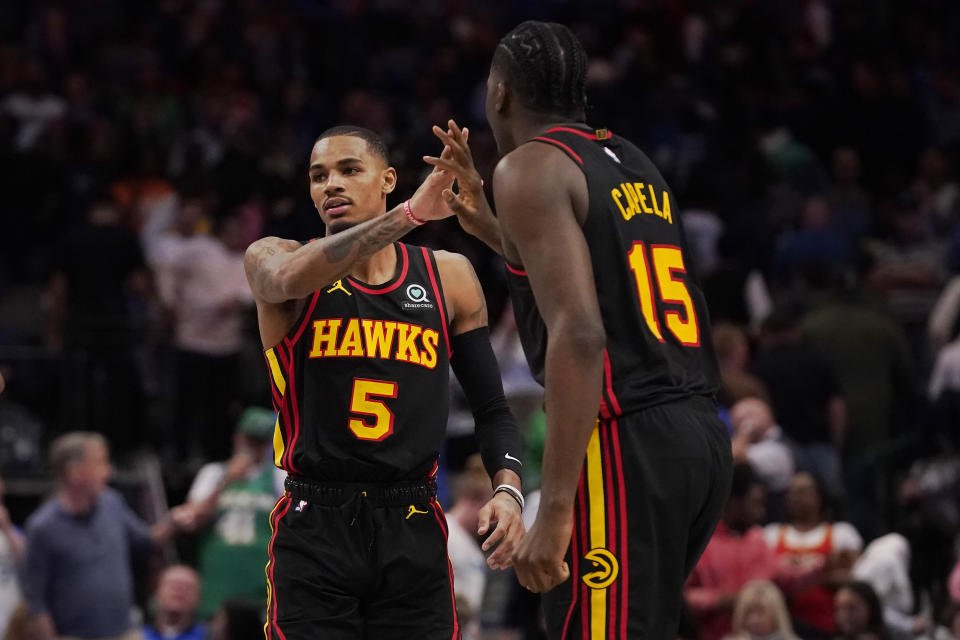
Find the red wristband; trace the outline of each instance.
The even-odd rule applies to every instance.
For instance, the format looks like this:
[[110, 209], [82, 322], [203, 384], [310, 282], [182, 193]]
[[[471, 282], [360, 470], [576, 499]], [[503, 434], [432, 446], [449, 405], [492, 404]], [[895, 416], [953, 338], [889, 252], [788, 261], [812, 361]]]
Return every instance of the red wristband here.
[[422, 220], [418, 218], [413, 214], [412, 209], [410, 205], [410, 200], [408, 199], [402, 203], [403, 210], [405, 215], [408, 220], [415, 224], [419, 226], [425, 224], [426, 221]]

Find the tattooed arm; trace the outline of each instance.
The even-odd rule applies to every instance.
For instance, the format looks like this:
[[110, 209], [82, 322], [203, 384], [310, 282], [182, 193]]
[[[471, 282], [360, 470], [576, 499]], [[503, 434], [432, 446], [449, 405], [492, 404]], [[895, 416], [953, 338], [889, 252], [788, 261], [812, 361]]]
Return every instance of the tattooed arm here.
[[342, 232], [301, 246], [298, 242], [271, 237], [263, 238], [250, 245], [245, 256], [246, 273], [255, 297], [258, 301], [277, 304], [306, 297], [316, 290], [345, 276], [355, 263], [371, 255], [403, 236], [415, 226], [404, 214], [400, 205], [387, 213]]

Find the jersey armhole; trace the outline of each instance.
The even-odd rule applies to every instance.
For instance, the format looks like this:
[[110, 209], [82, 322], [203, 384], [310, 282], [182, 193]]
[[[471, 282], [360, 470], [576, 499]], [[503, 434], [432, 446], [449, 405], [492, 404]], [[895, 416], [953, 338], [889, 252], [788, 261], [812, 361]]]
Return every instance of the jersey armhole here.
[[570, 158], [583, 167], [584, 163], [582, 157], [574, 151], [571, 147], [564, 143], [551, 137], [542, 136], [538, 136], [530, 139], [533, 141], [550, 144], [560, 149]]
[[421, 247], [426, 268], [437, 302], [437, 307], [441, 317], [441, 322], [449, 359], [452, 355], [452, 351], [449, 333], [449, 328], [447, 324], [447, 312], [440, 273], [433, 251], [425, 247]]

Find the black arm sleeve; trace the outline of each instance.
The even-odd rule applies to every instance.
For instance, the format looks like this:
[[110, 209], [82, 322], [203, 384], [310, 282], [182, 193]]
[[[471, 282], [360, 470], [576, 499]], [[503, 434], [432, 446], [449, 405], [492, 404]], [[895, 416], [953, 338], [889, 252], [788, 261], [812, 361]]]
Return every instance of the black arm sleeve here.
[[452, 337], [451, 366], [463, 389], [475, 420], [475, 430], [483, 463], [491, 478], [501, 469], [509, 469], [520, 475], [522, 471], [520, 434], [516, 422], [504, 395], [499, 368], [490, 343], [488, 327], [481, 327]]

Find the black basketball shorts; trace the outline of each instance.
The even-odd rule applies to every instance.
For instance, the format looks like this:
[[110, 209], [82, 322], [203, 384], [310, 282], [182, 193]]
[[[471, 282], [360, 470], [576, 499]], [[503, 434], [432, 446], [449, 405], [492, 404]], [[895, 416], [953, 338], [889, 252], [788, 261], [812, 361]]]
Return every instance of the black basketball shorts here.
[[573, 534], [567, 556], [572, 578], [543, 596], [549, 638], [553, 639], [675, 639], [682, 605], [682, 588], [710, 538], [728, 498], [732, 469], [730, 440], [711, 400], [697, 397], [656, 406], [611, 420], [599, 421], [589, 444], [575, 504]]
[[447, 523], [436, 498], [435, 484], [386, 485], [374, 486], [317, 484], [288, 479], [286, 494], [279, 500], [270, 517], [272, 531], [267, 568], [268, 615], [265, 630], [267, 640], [417, 639], [456, 640], [460, 635], [454, 600], [452, 571], [447, 554]]

